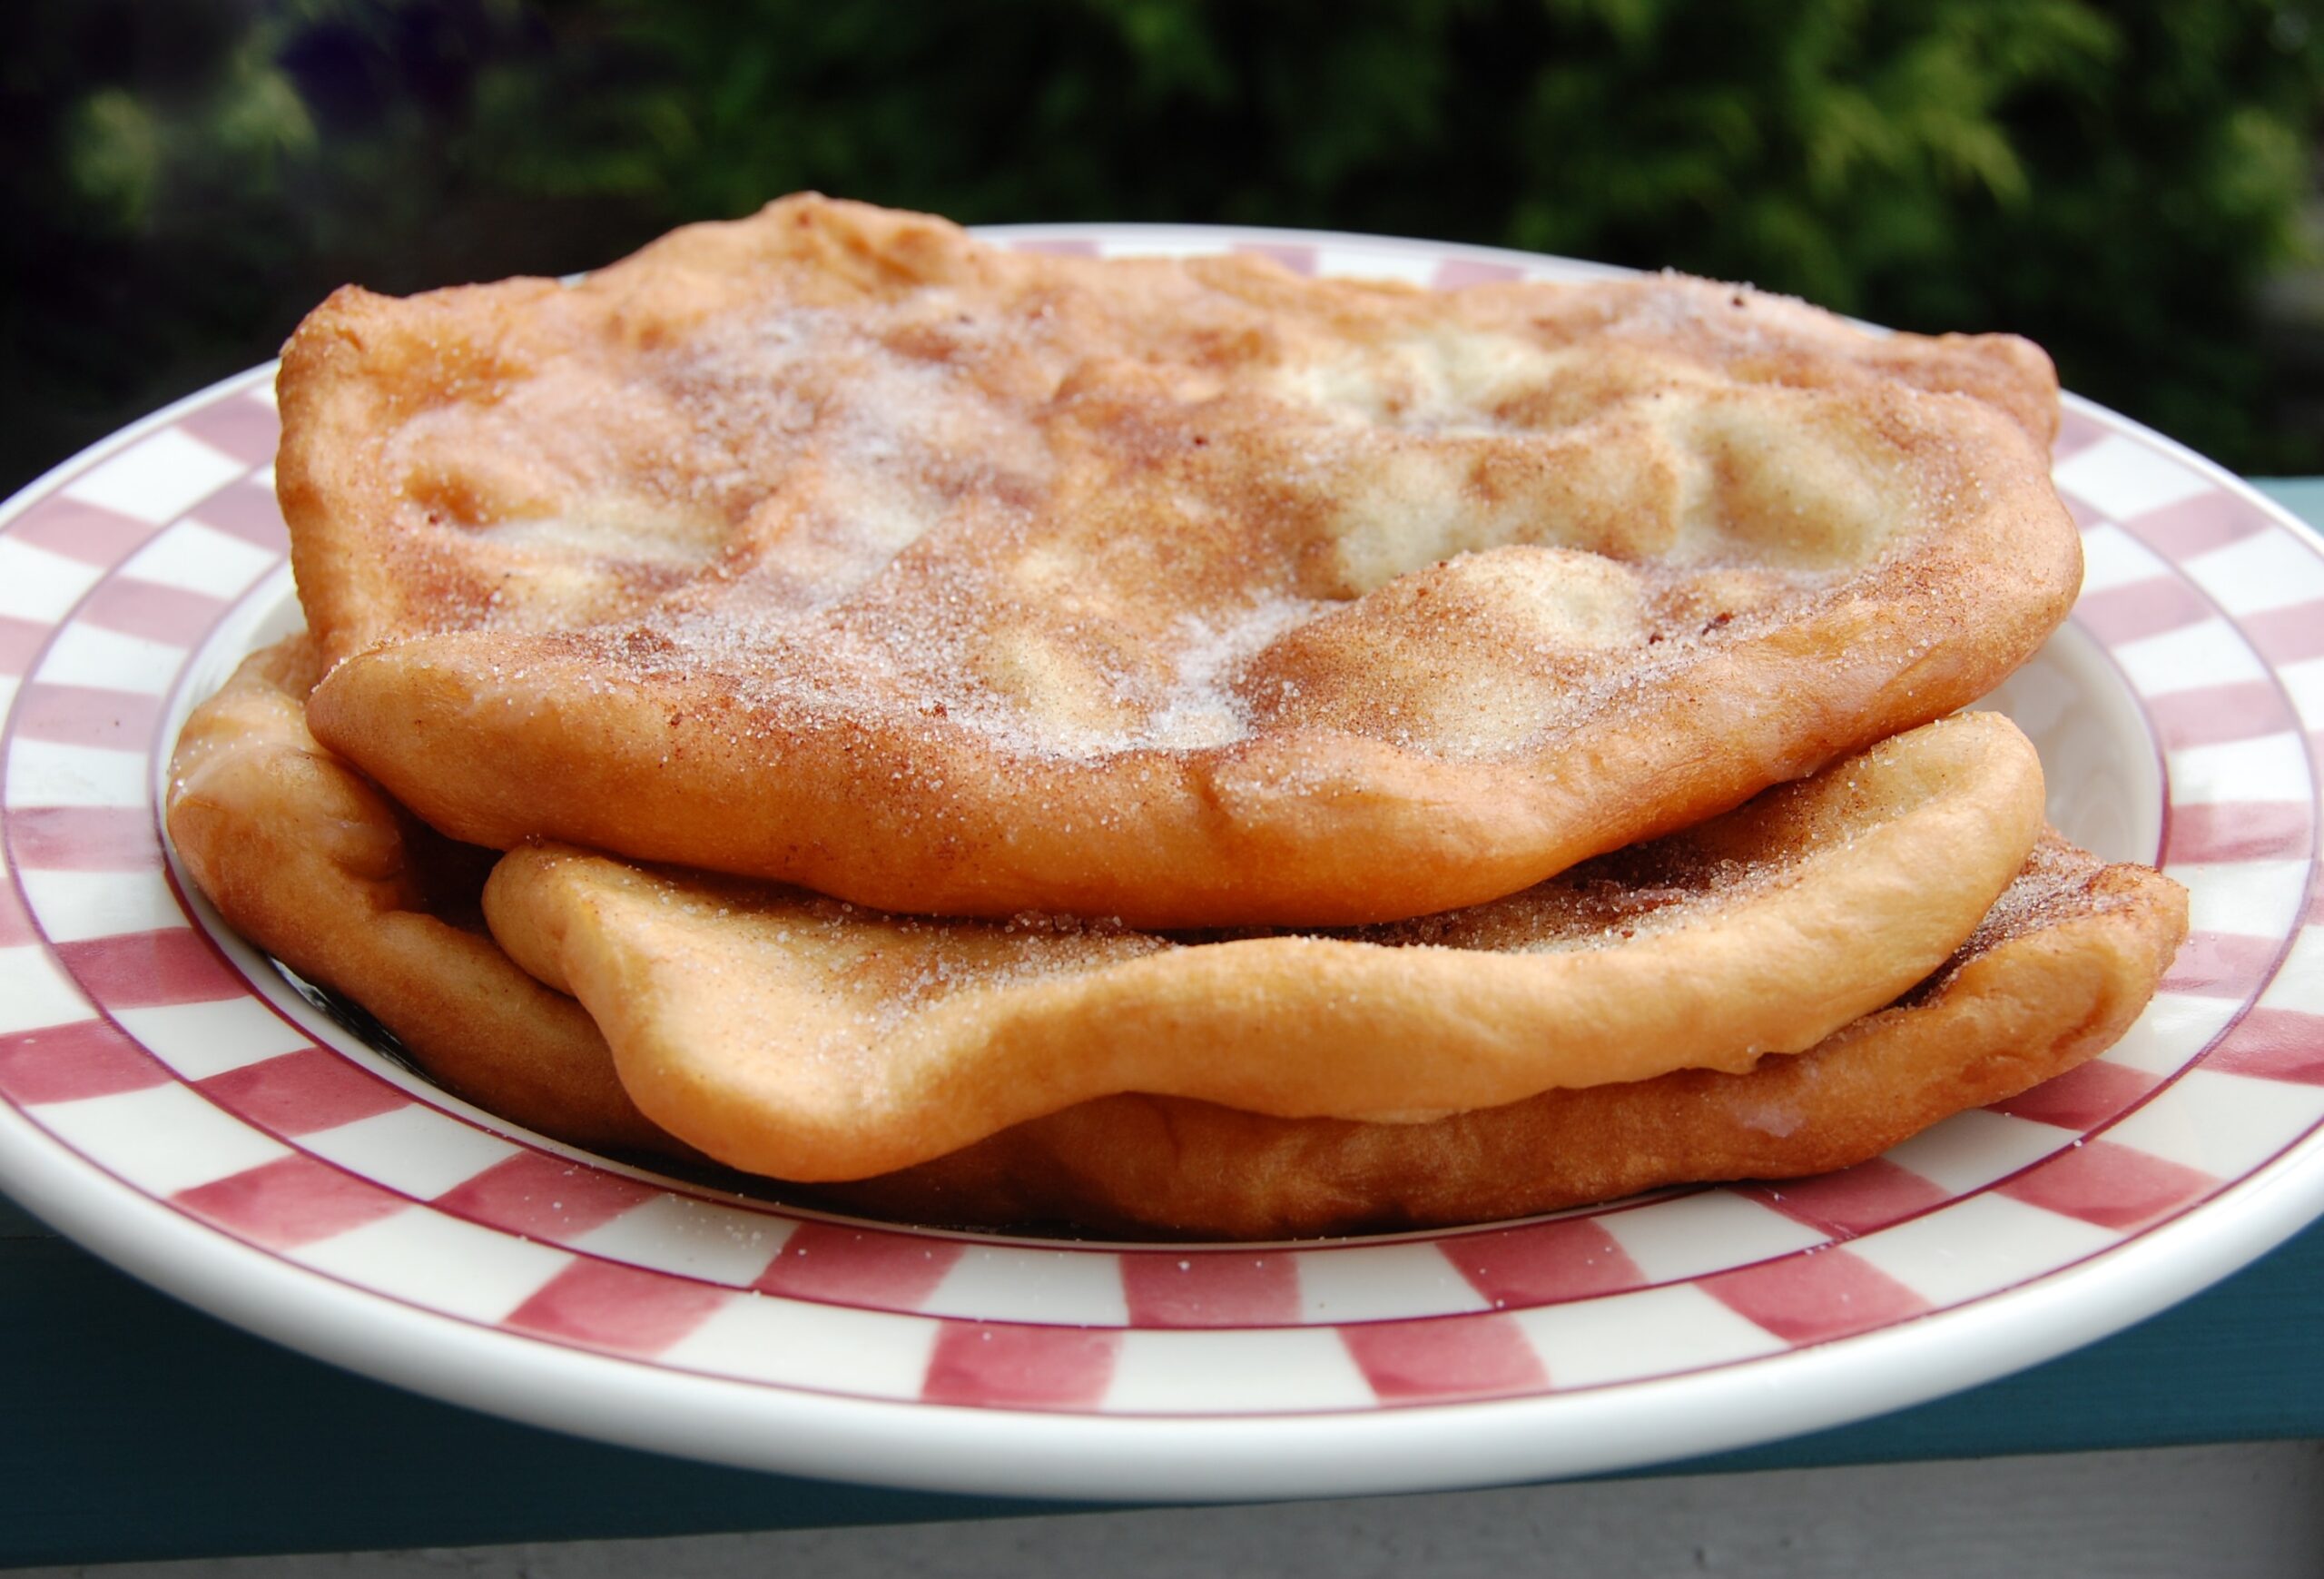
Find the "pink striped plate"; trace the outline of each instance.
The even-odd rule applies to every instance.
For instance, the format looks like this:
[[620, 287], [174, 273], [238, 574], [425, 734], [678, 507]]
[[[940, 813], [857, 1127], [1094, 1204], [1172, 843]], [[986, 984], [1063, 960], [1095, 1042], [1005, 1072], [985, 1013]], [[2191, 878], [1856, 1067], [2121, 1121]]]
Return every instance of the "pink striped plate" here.
[[[2324, 558], [2303, 530], [2219, 469], [2113, 414], [2071, 401], [2056, 479], [2084, 528], [2088, 584], [2072, 625], [1998, 698], [2043, 747], [2058, 824], [2111, 857], [2158, 860], [2191, 891], [2194, 935], [2152, 1010], [2105, 1058], [1997, 1109], [1963, 1114], [1866, 1167], [1800, 1184], [1693, 1190], [1473, 1231], [1231, 1248], [1039, 1242], [877, 1227], [724, 1194], [581, 1156], [448, 1099], [323, 1016], [190, 896], [156, 828], [167, 743], [241, 652], [297, 623], [269, 468], [276, 426], [263, 368], [178, 403], [59, 468], [0, 510], [0, 670], [8, 883], [0, 893], [0, 1185], [91, 1248], [212, 1312], [355, 1369], [515, 1417], [666, 1451], [812, 1475], [1002, 1494], [1164, 1498], [1285, 1496], [1472, 1485], [1598, 1471], [1735, 1446], [1869, 1415], [2003, 1373], [2112, 1331], [2234, 1269], [2324, 1209], [2324, 928], [2319, 928], [2317, 760], [2324, 732]], [[1599, 271], [1482, 249], [1308, 233], [1082, 226], [997, 232], [1013, 245], [1108, 253], [1260, 249], [1300, 269], [1437, 283]]]

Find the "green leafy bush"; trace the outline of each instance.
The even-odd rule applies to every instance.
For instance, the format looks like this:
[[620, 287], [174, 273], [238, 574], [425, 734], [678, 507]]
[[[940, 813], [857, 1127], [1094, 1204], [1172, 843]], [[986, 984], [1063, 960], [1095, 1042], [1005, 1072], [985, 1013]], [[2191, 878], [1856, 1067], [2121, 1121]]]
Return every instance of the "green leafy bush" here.
[[309, 304], [344, 278], [389, 289], [596, 264], [683, 219], [734, 214], [803, 186], [988, 221], [1084, 217], [1302, 224], [1475, 240], [1744, 279], [1908, 328], [2014, 328], [2050, 345], [2071, 384], [2250, 470], [2324, 470], [2324, 435], [2268, 421], [2282, 373], [2251, 313], [2261, 280], [2293, 259], [2324, 71], [2324, 43], [2302, 7], [2258, 0], [992, 0], [972, 5], [708, 0], [88, 1], [36, 7], [6, 71], [7, 195], [25, 222], [0, 241], [7, 325], [33, 398], [0, 462], [20, 478], [143, 408], [265, 354]]

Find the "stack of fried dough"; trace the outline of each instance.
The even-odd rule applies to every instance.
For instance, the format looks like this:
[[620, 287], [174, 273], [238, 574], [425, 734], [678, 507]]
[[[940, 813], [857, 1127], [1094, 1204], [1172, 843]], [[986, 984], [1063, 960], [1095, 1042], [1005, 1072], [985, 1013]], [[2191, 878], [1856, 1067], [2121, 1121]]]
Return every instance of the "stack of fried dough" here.
[[1683, 1181], [1798, 1175], [1860, 1162], [1941, 1117], [2014, 1094], [2102, 1051], [2136, 1017], [2184, 932], [2184, 895], [2151, 870], [2102, 864], [2045, 829], [2036, 754], [1999, 714], [1964, 712], [2037, 649], [2079, 587], [2079, 538], [2047, 482], [2057, 390], [2042, 353], [2008, 337], [1876, 337], [1796, 302], [1679, 277], [1443, 291], [1303, 278], [1259, 257], [1101, 261], [992, 248], [940, 221], [804, 195], [737, 222], [686, 228], [575, 286], [527, 279], [397, 300], [342, 290], [309, 318], [285, 350], [278, 479], [308, 632], [255, 656], [189, 721], [174, 758], [168, 826], [190, 872], [231, 924], [300, 974], [362, 1004], [441, 1083], [517, 1123], [586, 1146], [718, 1163], [910, 1221], [1260, 1238], [1494, 1219]]

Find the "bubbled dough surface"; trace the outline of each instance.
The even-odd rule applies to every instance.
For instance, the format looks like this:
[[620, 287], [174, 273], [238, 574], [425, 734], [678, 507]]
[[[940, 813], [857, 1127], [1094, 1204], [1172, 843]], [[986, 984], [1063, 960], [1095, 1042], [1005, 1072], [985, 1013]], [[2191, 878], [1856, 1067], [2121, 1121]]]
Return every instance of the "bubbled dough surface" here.
[[281, 483], [303, 604], [335, 667], [310, 706], [315, 733], [447, 833], [504, 849], [531, 836], [802, 884], [892, 911], [1002, 916], [1029, 907], [1170, 925], [1385, 921], [1511, 893], [1586, 856], [1681, 826], [1984, 694], [2061, 619], [2079, 579], [2078, 538], [2046, 481], [2055, 385], [2039, 351], [2007, 338], [1875, 339], [1797, 303], [1674, 277], [1573, 287], [1510, 285], [1445, 293], [1298, 278], [1255, 258], [1100, 262], [1008, 253], [922, 217], [800, 197], [736, 223], [687, 228], [572, 289], [526, 280], [399, 301], [343, 291], [309, 319], [285, 352]]

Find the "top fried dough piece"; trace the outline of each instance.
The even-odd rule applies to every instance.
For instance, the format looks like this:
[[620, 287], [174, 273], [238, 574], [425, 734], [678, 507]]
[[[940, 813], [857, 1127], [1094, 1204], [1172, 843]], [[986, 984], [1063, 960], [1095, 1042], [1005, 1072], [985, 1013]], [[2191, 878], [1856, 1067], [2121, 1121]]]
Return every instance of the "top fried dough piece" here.
[[526, 280], [399, 301], [342, 291], [304, 323], [284, 355], [280, 482], [309, 620], [337, 665], [310, 704], [314, 733], [445, 833], [504, 849], [532, 836], [803, 885], [888, 910], [978, 916], [1057, 910], [1153, 925], [1361, 923], [1452, 908], [1520, 890], [1587, 856], [1681, 827], [1985, 693], [2062, 618], [2079, 580], [2079, 543], [2045, 474], [2055, 387], [2041, 353], [2014, 339], [1874, 338], [1801, 304], [1677, 278], [1443, 292], [1305, 279], [1252, 257], [1105, 262], [1007, 252], [937, 221], [803, 196], [740, 222], [684, 229], [575, 288]]

